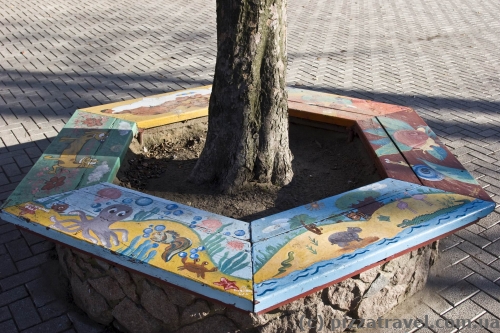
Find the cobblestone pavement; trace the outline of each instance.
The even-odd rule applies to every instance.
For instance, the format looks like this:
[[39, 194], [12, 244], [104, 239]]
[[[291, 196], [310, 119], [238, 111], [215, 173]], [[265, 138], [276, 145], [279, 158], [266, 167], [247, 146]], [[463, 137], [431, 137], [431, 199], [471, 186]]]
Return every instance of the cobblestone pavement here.
[[[289, 0], [289, 84], [302, 85], [318, 90], [413, 107], [427, 122], [481, 183], [496, 202], [500, 202], [500, 128], [500, 2], [492, 0]], [[0, 0], [0, 201], [5, 200], [76, 108], [97, 105], [211, 83], [216, 53], [215, 22], [215, 0], [126, 1]], [[9, 224], [0, 221], [0, 332], [101, 332], [107, 329], [90, 321], [72, 305], [62, 282], [57, 279], [57, 265], [52, 244], [38, 237], [19, 231]], [[487, 319], [500, 318], [500, 215], [498, 210], [486, 219], [441, 241], [440, 273], [432, 278], [428, 288], [434, 297], [406, 303], [414, 305], [401, 318], [414, 318]], [[454, 328], [420, 328], [418, 332], [452, 332]], [[463, 332], [488, 332], [476, 327]]]

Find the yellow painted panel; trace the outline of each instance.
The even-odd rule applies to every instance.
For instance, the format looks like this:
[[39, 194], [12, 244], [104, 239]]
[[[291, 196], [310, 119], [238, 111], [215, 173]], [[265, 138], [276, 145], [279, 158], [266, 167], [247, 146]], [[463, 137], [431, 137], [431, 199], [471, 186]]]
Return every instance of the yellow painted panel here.
[[84, 111], [106, 116], [110, 116], [129, 121], [135, 122], [139, 128], [150, 128], [200, 117], [208, 115], [208, 104], [212, 86], [210, 85], [196, 88], [183, 90], [126, 101], [103, 105], [82, 109]]
[[[63, 215], [53, 209], [48, 209], [36, 202], [30, 202], [5, 208], [5, 212], [18, 216], [21, 216], [29, 221], [51, 229], [61, 234], [54, 234], [53, 238], [71, 245], [75, 242], [90, 242], [94, 239], [95, 246], [106, 247], [112, 251], [129, 257], [133, 259], [139, 259], [146, 261], [149, 265], [177, 274], [219, 290], [241, 297], [248, 300], [253, 300], [252, 281], [234, 276], [228, 276], [217, 269], [217, 264], [207, 255], [207, 251], [197, 251], [199, 257], [197, 261], [176, 255], [166, 260], [170, 244], [164, 240], [164, 235], [160, 235], [162, 232], [152, 232], [148, 238], [144, 238], [145, 230], [149, 228], [153, 229], [164, 230], [162, 234], [169, 233], [177, 236], [177, 241], [183, 240], [189, 240], [189, 245], [193, 250], [205, 244], [190, 227], [178, 222], [164, 219], [139, 221], [117, 221], [108, 231], [117, 235], [117, 241], [113, 242], [111, 237], [95, 232], [100, 227], [90, 228], [86, 237], [82, 225], [89, 225], [95, 218], [89, 213], [79, 210], [72, 211], [73, 215]], [[231, 244], [245, 246], [245, 242], [233, 239]], [[107, 247], [101, 243], [104, 236], [110, 241]], [[81, 220], [80, 213], [87, 216], [88, 221]], [[72, 240], [63, 240], [63, 234], [70, 236]], [[143, 257], [137, 258], [137, 252], [143, 252]], [[145, 256], [149, 254], [153, 258], [149, 260]], [[162, 225], [162, 229], [154, 228]], [[70, 206], [67, 210], [74, 208]]]

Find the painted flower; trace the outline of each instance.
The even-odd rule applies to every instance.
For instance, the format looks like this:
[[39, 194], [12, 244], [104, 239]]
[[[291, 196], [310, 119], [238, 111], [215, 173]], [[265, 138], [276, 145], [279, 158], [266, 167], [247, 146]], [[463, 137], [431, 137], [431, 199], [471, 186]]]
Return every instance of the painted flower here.
[[422, 146], [426, 143], [429, 138], [429, 137], [425, 132], [417, 130], [399, 130], [394, 133], [394, 138], [398, 141], [410, 147], [417, 148], [421, 147]]
[[227, 242], [227, 247], [231, 249], [241, 251], [244, 247], [244, 243], [240, 241], [235, 240], [231, 240]]
[[62, 186], [65, 182], [66, 177], [64, 176], [59, 177], [55, 176], [46, 181], [44, 186], [40, 189], [45, 190], [51, 190], [58, 187]]
[[81, 122], [84, 124], [88, 127], [92, 127], [101, 126], [103, 125], [102, 118], [88, 118]]

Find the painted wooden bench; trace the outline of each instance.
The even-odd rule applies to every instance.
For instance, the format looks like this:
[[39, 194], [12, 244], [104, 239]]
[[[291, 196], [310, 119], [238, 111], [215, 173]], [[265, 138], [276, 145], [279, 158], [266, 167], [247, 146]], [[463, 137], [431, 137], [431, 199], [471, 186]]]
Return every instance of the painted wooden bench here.
[[250, 312], [262, 313], [357, 274], [386, 260], [443, 237], [478, 220], [491, 212], [495, 205], [484, 191], [415, 112], [408, 108], [299, 89], [289, 88], [289, 112], [291, 116], [354, 128], [365, 144], [384, 180], [341, 194], [247, 223], [134, 191], [111, 184], [133, 135], [140, 129], [206, 116], [210, 91], [209, 86], [194, 89], [78, 110], [21, 183], [3, 205], [0, 214], [3, 219], [51, 239], [198, 294]]

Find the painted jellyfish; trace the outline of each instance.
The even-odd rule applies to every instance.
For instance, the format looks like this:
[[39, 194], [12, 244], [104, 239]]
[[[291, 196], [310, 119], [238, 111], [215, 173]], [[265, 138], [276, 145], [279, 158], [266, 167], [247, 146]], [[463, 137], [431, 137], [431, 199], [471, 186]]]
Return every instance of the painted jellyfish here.
[[94, 202], [99, 203], [106, 202], [110, 200], [117, 199], [122, 196], [122, 192], [118, 189], [111, 187], [107, 188], [104, 188], [98, 191], [97, 192], [95, 197]]
[[403, 210], [407, 209], [415, 214], [418, 212], [409, 207], [408, 203], [405, 202], [400, 199], [398, 199], [397, 209], [398, 208], [402, 210]]

